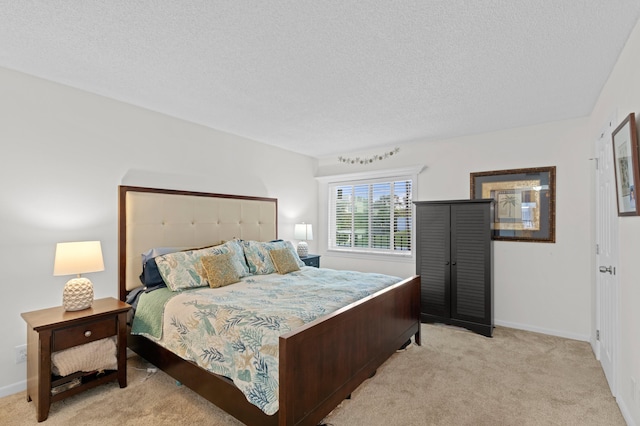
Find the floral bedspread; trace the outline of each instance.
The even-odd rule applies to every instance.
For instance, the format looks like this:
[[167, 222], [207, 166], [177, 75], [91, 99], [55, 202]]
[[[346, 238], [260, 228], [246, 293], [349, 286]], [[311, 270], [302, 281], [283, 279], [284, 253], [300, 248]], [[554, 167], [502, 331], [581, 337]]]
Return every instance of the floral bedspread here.
[[156, 291], [141, 296], [133, 325], [133, 333], [146, 335], [183, 358], [189, 360], [210, 371], [230, 378], [249, 400], [269, 416], [278, 411], [279, 347], [279, 336], [315, 319], [327, 314], [400, 281], [398, 277], [379, 274], [304, 267], [299, 271], [286, 274], [253, 275], [243, 278], [241, 282], [217, 289], [203, 288], [173, 293], [165, 305], [162, 332], [160, 340], [140, 330], [145, 330], [140, 324], [154, 319], [141, 317], [146, 309], [141, 309], [147, 297]]

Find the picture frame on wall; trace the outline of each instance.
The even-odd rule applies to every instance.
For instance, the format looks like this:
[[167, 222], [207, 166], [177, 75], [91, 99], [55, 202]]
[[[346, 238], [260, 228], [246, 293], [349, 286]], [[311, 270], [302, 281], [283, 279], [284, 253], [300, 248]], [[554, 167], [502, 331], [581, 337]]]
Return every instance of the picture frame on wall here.
[[616, 182], [616, 196], [617, 200], [618, 216], [635, 216], [639, 214], [639, 204], [637, 195], [638, 185], [640, 181], [639, 165], [638, 164], [639, 158], [637, 128], [634, 113], [630, 113], [616, 129], [612, 132], [612, 140], [614, 159], [614, 166]]
[[472, 199], [494, 199], [494, 216], [492, 220], [494, 240], [555, 243], [555, 186], [556, 166], [478, 172], [470, 173], [470, 195]]

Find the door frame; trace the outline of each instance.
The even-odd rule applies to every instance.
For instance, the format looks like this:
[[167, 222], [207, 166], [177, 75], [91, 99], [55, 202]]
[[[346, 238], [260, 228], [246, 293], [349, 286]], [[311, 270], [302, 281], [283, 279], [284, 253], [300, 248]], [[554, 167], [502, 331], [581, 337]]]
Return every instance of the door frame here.
[[[613, 355], [611, 362], [611, 377], [607, 379], [612, 395], [616, 398], [618, 385], [619, 334], [620, 323], [619, 314], [619, 276], [617, 272], [613, 274], [614, 288], [613, 306], [608, 306], [603, 297], [602, 274], [599, 270], [600, 263], [599, 244], [598, 240], [601, 233], [601, 223], [598, 219], [600, 198], [600, 169], [605, 167], [604, 158], [600, 158], [600, 148], [604, 149], [611, 148], [610, 143], [616, 121], [615, 112], [603, 127], [601, 132], [595, 143], [595, 179], [594, 194], [595, 216], [594, 214], [596, 249], [594, 259], [595, 263], [593, 270], [595, 274], [595, 329], [593, 333], [594, 340], [593, 349], [597, 359], [602, 364], [602, 353], [604, 349], [601, 341], [598, 337], [598, 332], [603, 329], [602, 324], [604, 317], [612, 318], [612, 334], [611, 338]], [[612, 206], [611, 220], [612, 224], [611, 243], [614, 252], [611, 262], [615, 272], [619, 261], [619, 231], [617, 214]], [[616, 200], [608, 200], [613, 207]], [[607, 308], [611, 308], [613, 311], [610, 316]], [[613, 163], [608, 169], [613, 173]]]

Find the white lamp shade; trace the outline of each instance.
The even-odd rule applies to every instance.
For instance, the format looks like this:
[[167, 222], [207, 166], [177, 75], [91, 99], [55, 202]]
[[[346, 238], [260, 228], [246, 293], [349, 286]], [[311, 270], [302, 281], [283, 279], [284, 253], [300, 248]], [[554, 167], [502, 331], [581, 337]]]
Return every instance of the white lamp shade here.
[[69, 275], [78, 275], [84, 273], [95, 272], [104, 270], [104, 265], [100, 241], [87, 241], [83, 242], [75, 242], [57, 243], [54, 264], [54, 276]]
[[77, 242], [57, 243], [54, 264], [54, 276], [65, 275], [75, 275], [79, 276], [70, 280], [66, 283], [63, 293], [63, 306], [66, 311], [76, 311], [86, 309], [91, 307], [94, 295], [93, 286], [90, 280], [79, 275], [83, 273], [95, 272], [104, 270], [104, 265], [100, 241], [88, 241], [84, 242]]
[[313, 239], [312, 225], [310, 224], [300, 223], [302, 224], [296, 224], [294, 230], [294, 238], [297, 240], [303, 240], [308, 241]]

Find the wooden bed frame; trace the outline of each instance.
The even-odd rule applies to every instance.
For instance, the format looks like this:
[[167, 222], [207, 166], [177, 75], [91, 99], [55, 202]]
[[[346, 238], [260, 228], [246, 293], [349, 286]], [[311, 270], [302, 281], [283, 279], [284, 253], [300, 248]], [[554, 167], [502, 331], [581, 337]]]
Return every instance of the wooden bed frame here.
[[[211, 373], [163, 348], [145, 337], [128, 334], [128, 346], [139, 355], [217, 406], [248, 425], [316, 425], [365, 380], [413, 335], [420, 345], [420, 277], [414, 276], [279, 337], [279, 411], [270, 417], [248, 401], [245, 396], [228, 378]], [[227, 213], [221, 213], [217, 203], [208, 220], [202, 212], [191, 213], [192, 217], [176, 229], [186, 229], [208, 221], [201, 228], [213, 233], [209, 242], [236, 237], [247, 239], [268, 240], [277, 238], [277, 199], [123, 186], [119, 186], [119, 298], [124, 301], [133, 284], [127, 282], [136, 273], [131, 264], [142, 252], [128, 253], [126, 248], [137, 247], [130, 240], [137, 236], [130, 231], [133, 227], [130, 197], [136, 194], [159, 199], [158, 210], [165, 204], [164, 198], [192, 200], [196, 197], [208, 197], [212, 199], [232, 202], [231, 210], [246, 216], [246, 210], [260, 211], [260, 217], [237, 217], [230, 228], [221, 229], [223, 218], [229, 222]], [[168, 220], [158, 211], [145, 207], [155, 217], [144, 223], [145, 230], [142, 234], [156, 239], [148, 248], [179, 245], [182, 241], [171, 232], [152, 232], [154, 220], [160, 229], [165, 229]], [[249, 208], [237, 208], [237, 202], [266, 203], [255, 210], [252, 203]], [[240, 232], [232, 236], [224, 235], [225, 232]]]

